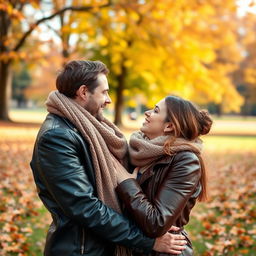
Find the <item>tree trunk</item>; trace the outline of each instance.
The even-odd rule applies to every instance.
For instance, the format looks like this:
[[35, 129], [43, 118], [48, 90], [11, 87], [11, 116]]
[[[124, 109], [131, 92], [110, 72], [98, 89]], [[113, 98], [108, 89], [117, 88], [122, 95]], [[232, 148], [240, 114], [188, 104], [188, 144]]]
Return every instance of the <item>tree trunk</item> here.
[[242, 116], [246, 117], [246, 116], [250, 115], [250, 110], [249, 97], [247, 92], [244, 96], [244, 103], [242, 107], [241, 114], [242, 112]]
[[216, 113], [218, 117], [221, 117], [222, 115], [222, 108], [221, 104], [217, 104], [216, 107]]
[[126, 66], [122, 65], [121, 72], [121, 74], [117, 76], [117, 86], [116, 95], [115, 110], [115, 114], [114, 123], [118, 126], [122, 126], [122, 119], [123, 103], [124, 99], [123, 94], [123, 92], [125, 88], [125, 79], [127, 72]]
[[0, 120], [10, 121], [10, 119], [8, 113], [10, 97], [11, 87], [11, 77], [10, 66], [10, 62], [4, 63], [6, 62], [0, 61]]
[[65, 13], [64, 13], [59, 16], [60, 20], [61, 29], [60, 30], [60, 36], [62, 44], [62, 52], [63, 62], [63, 66], [65, 66], [65, 65], [69, 59], [70, 55], [69, 49], [70, 49], [69, 41], [70, 37], [70, 33], [68, 32], [63, 32], [63, 28], [65, 25], [64, 17]]
[[[9, 122], [8, 107], [10, 94], [11, 90], [10, 83], [11, 83], [10, 68], [11, 61], [2, 59], [0, 61], [0, 120], [8, 120]], [[6, 40], [8, 36], [10, 25], [11, 23], [10, 18], [7, 13], [7, 12], [0, 10], [0, 55], [4, 54], [8, 55], [9, 49], [8, 50], [8, 45], [6, 44]]]

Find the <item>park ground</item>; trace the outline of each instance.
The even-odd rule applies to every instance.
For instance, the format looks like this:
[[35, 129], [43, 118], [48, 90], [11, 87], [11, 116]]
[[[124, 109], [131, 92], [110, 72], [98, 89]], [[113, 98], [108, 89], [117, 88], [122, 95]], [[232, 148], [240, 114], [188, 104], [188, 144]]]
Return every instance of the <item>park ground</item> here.
[[[256, 118], [224, 117], [215, 119], [214, 125], [210, 136], [203, 137], [204, 143], [204, 151], [203, 155], [206, 161], [208, 172], [209, 192], [208, 202], [200, 203], [193, 209], [190, 224], [186, 227], [194, 245], [196, 256], [229, 255], [255, 255], [256, 248], [255, 244], [256, 236], [256, 208], [255, 204], [256, 194]], [[15, 110], [11, 112], [11, 116], [17, 123], [10, 123], [0, 122], [0, 206], [0, 255], [38, 256], [42, 253], [47, 227], [50, 222], [50, 216], [42, 205], [37, 196], [29, 164], [33, 148], [33, 144], [40, 125], [45, 116], [45, 112]], [[125, 115], [123, 131], [128, 139], [130, 134], [140, 126], [143, 116], [136, 121], [130, 121]]]

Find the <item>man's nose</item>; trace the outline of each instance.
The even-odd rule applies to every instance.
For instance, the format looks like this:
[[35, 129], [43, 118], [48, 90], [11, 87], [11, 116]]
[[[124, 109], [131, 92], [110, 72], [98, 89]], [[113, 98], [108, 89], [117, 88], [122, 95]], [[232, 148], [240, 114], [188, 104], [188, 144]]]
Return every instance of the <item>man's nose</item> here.
[[108, 104], [110, 104], [112, 101], [108, 93], [106, 96], [106, 98], [105, 103]]

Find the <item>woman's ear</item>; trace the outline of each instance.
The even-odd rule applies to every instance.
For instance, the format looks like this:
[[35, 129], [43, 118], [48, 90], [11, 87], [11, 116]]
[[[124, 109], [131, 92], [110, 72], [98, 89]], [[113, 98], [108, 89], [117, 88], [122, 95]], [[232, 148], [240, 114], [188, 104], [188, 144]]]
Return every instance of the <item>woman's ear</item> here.
[[167, 122], [164, 127], [164, 132], [166, 133], [170, 133], [174, 131], [174, 127], [173, 123], [169, 122]]

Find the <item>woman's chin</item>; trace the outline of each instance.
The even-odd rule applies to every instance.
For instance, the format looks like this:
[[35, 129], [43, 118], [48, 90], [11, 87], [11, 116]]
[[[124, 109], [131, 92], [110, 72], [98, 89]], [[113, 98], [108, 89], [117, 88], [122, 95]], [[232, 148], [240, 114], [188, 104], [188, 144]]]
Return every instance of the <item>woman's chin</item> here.
[[140, 129], [140, 131], [144, 133], [144, 126], [141, 126]]
[[140, 130], [144, 135], [144, 136], [148, 137], [147, 134], [147, 129], [146, 129], [142, 126], [140, 129]]

